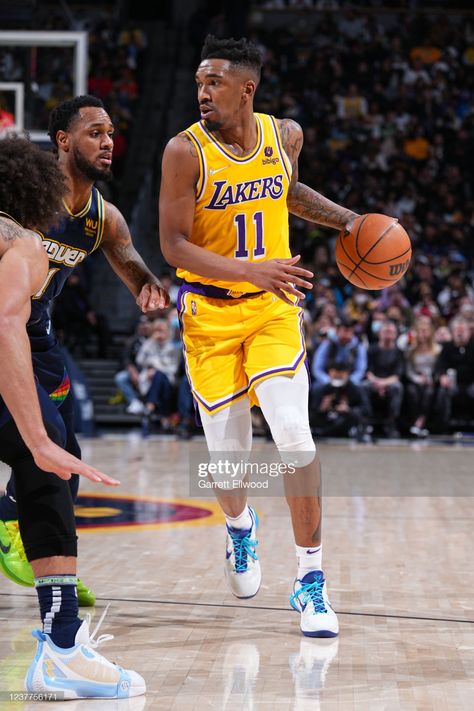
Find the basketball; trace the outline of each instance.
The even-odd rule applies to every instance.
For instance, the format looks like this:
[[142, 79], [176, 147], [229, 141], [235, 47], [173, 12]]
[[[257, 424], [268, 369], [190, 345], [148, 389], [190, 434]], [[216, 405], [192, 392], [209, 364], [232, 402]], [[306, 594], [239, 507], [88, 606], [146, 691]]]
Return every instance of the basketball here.
[[410, 237], [406, 231], [399, 223], [397, 219], [383, 214], [369, 213], [358, 217], [354, 222], [350, 231], [341, 231], [337, 237], [336, 246], [336, 262], [343, 276], [351, 283], [360, 288], [371, 290], [379, 290], [393, 285], [403, 277], [410, 263], [412, 252]]

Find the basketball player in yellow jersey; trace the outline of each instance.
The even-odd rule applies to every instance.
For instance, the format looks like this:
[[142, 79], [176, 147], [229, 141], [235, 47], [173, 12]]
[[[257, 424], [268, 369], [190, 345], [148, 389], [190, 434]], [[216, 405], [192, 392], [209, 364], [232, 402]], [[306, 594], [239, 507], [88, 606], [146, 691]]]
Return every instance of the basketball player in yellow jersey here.
[[[163, 255], [183, 279], [178, 305], [183, 329], [183, 343], [188, 375], [199, 410], [209, 452], [250, 452], [252, 439], [250, 407], [258, 402], [283, 461], [296, 466], [300, 488], [286, 487], [295, 540], [298, 568], [290, 603], [301, 612], [301, 630], [306, 636], [331, 637], [338, 634], [338, 620], [328, 601], [321, 561], [321, 506], [319, 494], [320, 467], [308, 421], [308, 384], [299, 300], [305, 298], [300, 288], [311, 288], [312, 272], [296, 266], [300, 256], [291, 257], [288, 230], [288, 213], [340, 230], [357, 216], [298, 182], [297, 163], [303, 140], [301, 127], [293, 121], [253, 113], [253, 98], [260, 78], [261, 62], [260, 50], [246, 40], [221, 40], [207, 36], [196, 75], [201, 120], [169, 141], [163, 156], [160, 198], [160, 236]], [[216, 490], [227, 521], [226, 575], [232, 592], [243, 599], [257, 594], [262, 577], [256, 551], [258, 518], [247, 504], [246, 496]]]

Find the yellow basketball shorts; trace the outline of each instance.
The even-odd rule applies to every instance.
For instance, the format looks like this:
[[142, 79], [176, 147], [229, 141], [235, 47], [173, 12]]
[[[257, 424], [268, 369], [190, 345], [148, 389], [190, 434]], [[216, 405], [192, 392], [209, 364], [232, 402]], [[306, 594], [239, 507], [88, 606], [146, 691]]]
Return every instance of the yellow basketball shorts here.
[[293, 376], [305, 362], [306, 351], [303, 330], [303, 310], [298, 306], [290, 306], [269, 292], [262, 292], [257, 295], [238, 298], [212, 298], [207, 294], [220, 292], [227, 294], [226, 290], [201, 285], [206, 293], [196, 293], [198, 285], [185, 283], [181, 287], [177, 303], [181, 326], [183, 346], [187, 373], [194, 397], [209, 414], [213, 414], [241, 398], [249, 396], [252, 404], [259, 405], [253, 388], [262, 381], [276, 375]]

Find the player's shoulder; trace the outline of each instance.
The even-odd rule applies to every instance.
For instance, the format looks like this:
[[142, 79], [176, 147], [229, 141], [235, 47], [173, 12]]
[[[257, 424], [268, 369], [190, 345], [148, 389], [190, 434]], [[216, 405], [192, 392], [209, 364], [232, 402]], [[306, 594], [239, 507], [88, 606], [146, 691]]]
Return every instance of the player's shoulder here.
[[280, 119], [276, 119], [283, 147], [289, 158], [292, 162], [297, 159], [301, 150], [303, 143], [303, 131], [301, 127], [294, 119], [288, 118], [284, 118]]
[[14, 241], [20, 238], [41, 242], [41, 235], [36, 231], [24, 227], [13, 218], [6, 214], [0, 214], [0, 235], [5, 242]]
[[293, 119], [289, 118], [276, 118], [277, 124], [281, 132], [285, 131], [284, 132], [289, 134], [298, 135], [303, 135], [303, 130], [300, 124]]
[[196, 159], [198, 158], [197, 150], [195, 144], [189, 135], [183, 131], [172, 137], [168, 142], [165, 148], [165, 153], [174, 157], [178, 157], [184, 160], [191, 158]]

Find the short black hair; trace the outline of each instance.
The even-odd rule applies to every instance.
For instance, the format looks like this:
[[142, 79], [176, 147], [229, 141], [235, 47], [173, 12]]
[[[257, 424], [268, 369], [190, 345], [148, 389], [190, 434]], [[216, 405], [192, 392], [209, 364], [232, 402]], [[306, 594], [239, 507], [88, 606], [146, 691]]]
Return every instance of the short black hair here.
[[345, 315], [342, 315], [336, 323], [337, 328], [338, 327], [342, 327], [352, 329], [350, 328], [355, 328], [357, 324], [356, 320], [355, 320], [349, 316]]
[[205, 39], [201, 54], [201, 60], [214, 58], [227, 60], [237, 66], [249, 68], [256, 76], [260, 80], [262, 64], [263, 60], [262, 53], [258, 46], [244, 37], [238, 40], [233, 38], [221, 39], [215, 37], [214, 35], [208, 34]]
[[342, 372], [351, 372], [352, 368], [349, 362], [347, 361], [336, 361], [332, 363], [331, 363], [328, 369], [329, 370], [330, 369], [335, 371], [339, 373]]
[[23, 227], [43, 229], [55, 222], [58, 216], [63, 210], [62, 200], [67, 191], [66, 180], [56, 158], [51, 151], [46, 151], [22, 136], [10, 135], [0, 140], [0, 210], [5, 212], [18, 221]]
[[53, 144], [57, 147], [56, 135], [59, 130], [68, 131], [71, 124], [78, 115], [81, 108], [88, 107], [105, 108], [101, 99], [91, 95], [81, 95], [62, 102], [53, 109], [50, 114], [48, 128], [48, 133]]

